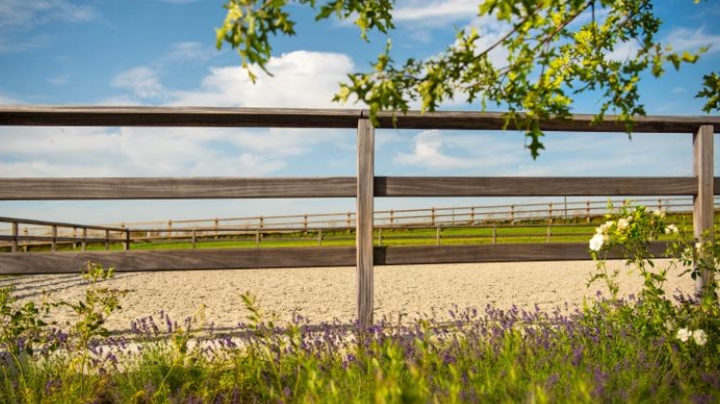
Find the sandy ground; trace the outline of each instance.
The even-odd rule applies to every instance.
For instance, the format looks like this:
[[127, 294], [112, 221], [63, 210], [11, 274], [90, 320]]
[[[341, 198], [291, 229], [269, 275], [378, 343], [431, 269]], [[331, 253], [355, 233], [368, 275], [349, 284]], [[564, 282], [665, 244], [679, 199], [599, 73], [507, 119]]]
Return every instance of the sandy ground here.
[[[316, 268], [135, 273], [120, 273], [113, 279], [103, 282], [103, 286], [131, 290], [123, 300], [123, 311], [113, 314], [107, 326], [114, 331], [128, 330], [132, 319], [155, 314], [162, 309], [174, 319], [180, 320], [198, 313], [201, 307], [207, 322], [213, 321], [217, 327], [232, 327], [247, 316], [239, 295], [248, 290], [258, 297], [261, 307], [267, 312], [274, 312], [282, 320], [289, 320], [295, 312], [315, 322], [334, 320], [351, 321], [355, 311], [355, 268]], [[412, 318], [435, 311], [445, 315], [453, 306], [482, 308], [489, 304], [504, 308], [516, 305], [522, 308], [538, 305], [546, 309], [565, 304], [581, 305], [584, 297], [595, 298], [597, 290], [606, 291], [602, 284], [596, 283], [587, 289], [586, 284], [596, 267], [592, 261], [567, 262], [509, 263], [397, 266], [375, 267], [375, 318], [386, 316], [395, 321], [399, 317]], [[14, 285], [17, 296], [24, 300], [61, 299], [78, 302], [87, 286], [79, 275], [39, 275], [0, 278], [0, 287]], [[631, 274], [621, 262], [610, 262], [610, 266], [621, 267], [621, 294], [637, 293], [642, 283], [637, 272]], [[669, 276], [666, 290], [692, 293], [693, 283], [689, 276], [677, 277], [677, 270]], [[658, 261], [663, 267], [668, 262]]]

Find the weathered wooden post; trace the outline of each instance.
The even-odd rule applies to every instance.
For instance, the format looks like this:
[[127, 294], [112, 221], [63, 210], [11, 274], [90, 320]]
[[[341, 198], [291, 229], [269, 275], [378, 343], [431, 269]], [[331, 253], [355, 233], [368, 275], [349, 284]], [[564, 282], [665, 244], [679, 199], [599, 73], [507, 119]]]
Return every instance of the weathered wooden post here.
[[586, 201], [586, 219], [587, 223], [589, 223], [591, 222], [590, 205], [590, 201]]
[[51, 250], [52, 252], [56, 252], [57, 250], [57, 235], [58, 237], [57, 227], [58, 226], [54, 225], [52, 227], [52, 231]]
[[373, 323], [373, 243], [374, 193], [374, 129], [370, 121], [362, 117], [358, 122], [357, 136], [358, 140], [358, 153], [356, 231], [357, 295], [358, 308], [357, 308], [358, 322], [361, 328], [365, 329]]
[[475, 225], [475, 207], [473, 206], [472, 205], [470, 214], [471, 218], [470, 223], [471, 225]]
[[87, 228], [82, 228], [82, 232], [81, 251], [83, 251], [83, 252], [87, 250]]
[[29, 231], [26, 225], [23, 230], [23, 236], [24, 236], [26, 241], [25, 242], [23, 245], [23, 252], [28, 252], [28, 247], [29, 241], [28, 237], [29, 235]]
[[320, 227], [318, 230], [317, 236], [318, 246], [322, 246], [322, 238], [323, 240], [322, 230]]
[[436, 245], [438, 245], [438, 247], [441, 243], [441, 229], [442, 228], [438, 227], [436, 229]]
[[105, 230], [105, 249], [107, 252], [110, 248], [110, 232], [109, 230]]
[[192, 248], [195, 249], [196, 249], [196, 231], [194, 228], [192, 231], [191, 238]]
[[497, 225], [494, 224], [492, 228], [492, 236], [493, 244], [497, 244]]
[[19, 226], [18, 222], [12, 222], [12, 237], [11, 252], [15, 253], [18, 252], [19, 240]]
[[[125, 251], [129, 251], [131, 247], [131, 234], [130, 229], [125, 229], [125, 239], [123, 244], [124, 248]], [[123, 227], [124, 229], [124, 225], [123, 223]]]
[[[714, 172], [713, 167], [714, 154], [713, 139], [714, 129], [712, 125], [702, 125], [693, 136], [694, 174], [698, 182], [698, 189], [697, 194], [693, 196], [693, 220], [694, 236], [697, 242], [702, 244], [713, 241], [714, 203]], [[710, 288], [714, 286], [714, 273], [707, 268], [701, 268], [701, 272], [695, 281], [695, 292], [698, 297], [714, 293]], [[701, 249], [698, 259], [702, 262], [704, 254], [708, 253]]]

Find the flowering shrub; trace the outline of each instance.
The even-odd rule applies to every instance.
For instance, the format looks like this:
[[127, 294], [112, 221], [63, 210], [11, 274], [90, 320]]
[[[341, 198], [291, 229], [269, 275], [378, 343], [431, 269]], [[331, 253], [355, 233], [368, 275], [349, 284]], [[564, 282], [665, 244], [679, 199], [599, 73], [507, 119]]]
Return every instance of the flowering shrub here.
[[[693, 340], [698, 347], [704, 347], [709, 341], [717, 341], [720, 337], [720, 310], [715, 294], [714, 276], [720, 266], [720, 243], [716, 242], [719, 238], [706, 235], [703, 242], [696, 242], [674, 224], [666, 224], [666, 212], [662, 210], [650, 211], [643, 206], [624, 205], [618, 209], [610, 207], [612, 213], [606, 216], [607, 221], [598, 227], [589, 244], [590, 254], [595, 261], [598, 271], [589, 282], [602, 281], [607, 285], [613, 299], [618, 299], [618, 282], [619, 268], [609, 272], [605, 261], [611, 252], [620, 253], [631, 271], [638, 271], [644, 281], [638, 303], [616, 311], [614, 315], [626, 317], [624, 321], [633, 321], [641, 331], [641, 335], [652, 336], [664, 335], [682, 342]], [[713, 274], [704, 296], [668, 298], [663, 287], [669, 273], [680, 270], [678, 276], [690, 274], [695, 280], [703, 270]], [[650, 250], [650, 242], [662, 238], [670, 242], [664, 255], [673, 257], [666, 268], [655, 267], [654, 256]], [[676, 329], [676, 324], [681, 324], [682, 328]]]

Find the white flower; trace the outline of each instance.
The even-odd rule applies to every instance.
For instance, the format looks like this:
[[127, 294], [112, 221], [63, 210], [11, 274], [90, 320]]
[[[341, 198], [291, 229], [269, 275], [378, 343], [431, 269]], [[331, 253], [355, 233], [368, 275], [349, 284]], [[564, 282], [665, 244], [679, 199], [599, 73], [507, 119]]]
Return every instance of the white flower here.
[[698, 346], [704, 346], [707, 342], [707, 336], [705, 332], [701, 329], [699, 329], [692, 332], [692, 336], [695, 342]]
[[590, 250], [595, 251], [600, 251], [605, 241], [605, 237], [601, 234], [598, 233], [593, 236], [590, 240], [589, 245]]
[[632, 222], [633, 221], [633, 217], [634, 216], [631, 215], [627, 216], [626, 220], [629, 222]]
[[653, 215], [654, 215], [662, 219], [665, 217], [666, 213], [665, 209], [661, 209], [653, 211]]
[[607, 234], [609, 230], [614, 224], [614, 222], [612, 221], [608, 221], [597, 228], [596, 229], [596, 233], [601, 234]]
[[618, 230], [622, 231], [629, 227], [629, 223], [627, 219], [621, 218], [619, 218], [617, 224]]
[[671, 319], [667, 319], [664, 324], [666, 329], [666, 330], [670, 331], [674, 330], [676, 326], [675, 322]]
[[689, 330], [686, 328], [682, 328], [678, 330], [677, 334], [677, 338], [681, 340], [682, 342], [686, 342], [691, 338], [693, 333]]
[[676, 225], [672, 224], [669, 224], [665, 229], [665, 233], [668, 234], [677, 234], [679, 231]]

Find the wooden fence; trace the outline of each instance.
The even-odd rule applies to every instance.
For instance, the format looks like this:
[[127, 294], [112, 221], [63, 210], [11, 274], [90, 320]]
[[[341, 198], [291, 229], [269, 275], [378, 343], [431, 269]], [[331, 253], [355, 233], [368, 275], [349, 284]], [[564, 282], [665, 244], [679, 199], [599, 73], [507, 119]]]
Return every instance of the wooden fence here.
[[[121, 243], [124, 250], [129, 250], [131, 243], [130, 230], [123, 228], [119, 228], [45, 221], [0, 217], [0, 223], [8, 223], [12, 226], [9, 235], [0, 235], [0, 241], [7, 241], [10, 245], [10, 252], [15, 253], [20, 252], [21, 248], [27, 252], [28, 247], [35, 245], [48, 245], [51, 252], [57, 252], [59, 244], [71, 244], [75, 247], [79, 245], [81, 251], [86, 251], [89, 243], [103, 243], [106, 250], [110, 250], [110, 243]], [[39, 228], [50, 228], [49, 234], [45, 235], [30, 234], [26, 227], [21, 235], [20, 224], [42, 226]], [[59, 230], [63, 229], [69, 230], [64, 233]]]
[[[565, 199], [547, 202], [523, 203], [499, 205], [479, 205], [374, 211], [374, 226], [376, 230], [431, 228], [444, 230], [468, 226], [479, 227], [496, 227], [503, 224], [517, 225], [546, 223], [549, 227], [558, 222], [590, 223], [591, 219], [601, 217], [608, 212], [608, 201], [614, 206], [622, 206], [626, 199], [570, 200]], [[253, 235], [260, 241], [264, 235], [293, 232], [311, 232], [328, 233], [346, 230], [354, 230], [356, 212], [338, 212], [332, 213], [241, 217], [130, 222], [125, 222], [101, 225], [113, 228], [130, 229], [132, 242], [187, 239], [194, 240], [213, 238]], [[49, 237], [55, 232], [58, 237], [65, 238], [64, 242], [78, 244], [80, 235], [77, 230], [85, 226], [80, 224], [53, 227], [51, 222], [41, 225], [28, 225], [24, 223], [19, 237], [27, 248], [29, 240], [35, 246], [50, 245]], [[633, 198], [633, 203], [655, 209], [665, 209], [668, 213], [685, 214], [692, 213], [693, 202], [691, 197], [665, 197], [661, 198]], [[4, 220], [0, 217], [0, 247], [9, 245], [2, 241], [13, 234], [13, 227], [2, 228], [2, 222], [11, 223], [11, 219]], [[85, 237], [106, 238], [103, 229], [89, 229]]]
[[[114, 107], [54, 107], [10, 106], [0, 108], [0, 125], [49, 126], [238, 127], [319, 128], [357, 128], [357, 177], [298, 178], [0, 178], [0, 200], [97, 200], [263, 198], [357, 198], [356, 247], [321, 248], [245, 249], [161, 251], [82, 252], [36, 254], [0, 253], [0, 274], [55, 273], [75, 272], [88, 261], [114, 266], [120, 271], [184, 270], [356, 265], [358, 314], [359, 324], [371, 324], [373, 308], [373, 265], [508, 261], [574, 260], [588, 258], [587, 243], [513, 244], [455, 246], [373, 247], [374, 197], [395, 197], [582, 196], [693, 196], [694, 235], [699, 238], [713, 226], [713, 206], [715, 183], [713, 171], [713, 132], [720, 124], [719, 117], [638, 117], [634, 127], [634, 133], [684, 133], [691, 135], [694, 153], [693, 177], [380, 177], [374, 175], [375, 128], [371, 125], [366, 111], [352, 110]], [[404, 115], [381, 114], [378, 119], [381, 128], [473, 130], [499, 130], [505, 127], [505, 117], [499, 113], [443, 112], [428, 114], [412, 112]], [[540, 123], [543, 131], [602, 132], [623, 132], [625, 127], [606, 115], [606, 121], [593, 125], [591, 115], [577, 115], [568, 120], [550, 119]], [[698, 278], [698, 289], [709, 284], [709, 272]]]

